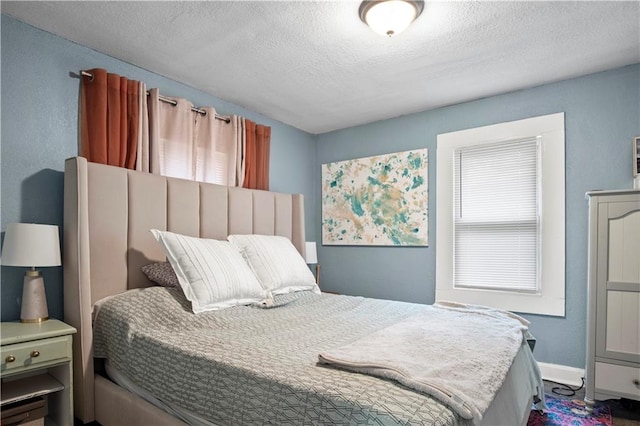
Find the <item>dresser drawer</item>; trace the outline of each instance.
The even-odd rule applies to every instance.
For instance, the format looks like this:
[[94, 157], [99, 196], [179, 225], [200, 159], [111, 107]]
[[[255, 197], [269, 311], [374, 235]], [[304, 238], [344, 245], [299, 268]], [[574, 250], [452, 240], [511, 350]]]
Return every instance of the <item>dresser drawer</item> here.
[[1, 372], [10, 371], [14, 369], [23, 368], [57, 360], [62, 360], [70, 358], [69, 349], [70, 338], [67, 336], [60, 336], [62, 337], [52, 338], [2, 346], [0, 348]]
[[629, 398], [633, 399], [640, 400], [640, 367], [631, 367], [605, 363], [595, 362], [595, 385], [598, 390], [606, 393], [608, 392], [618, 394], [622, 394]]

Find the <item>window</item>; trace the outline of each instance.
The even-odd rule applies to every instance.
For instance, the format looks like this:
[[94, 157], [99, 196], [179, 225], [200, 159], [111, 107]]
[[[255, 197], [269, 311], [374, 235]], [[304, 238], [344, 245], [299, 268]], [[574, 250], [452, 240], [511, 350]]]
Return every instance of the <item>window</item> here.
[[539, 219], [537, 208], [538, 202], [538, 181], [537, 176], [538, 138], [519, 140], [457, 148], [454, 152], [455, 197], [454, 205], [454, 288], [478, 288], [519, 291], [537, 291]]
[[546, 116], [438, 135], [437, 142], [437, 196], [436, 299], [487, 305], [519, 312], [564, 316], [564, 254], [564, 113]]

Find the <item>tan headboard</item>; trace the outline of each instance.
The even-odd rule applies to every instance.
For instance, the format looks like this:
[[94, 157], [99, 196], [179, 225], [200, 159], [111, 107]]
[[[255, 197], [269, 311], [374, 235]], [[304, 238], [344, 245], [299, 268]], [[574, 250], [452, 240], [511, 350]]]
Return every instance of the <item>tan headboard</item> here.
[[155, 228], [203, 238], [224, 239], [230, 234], [262, 234], [287, 236], [304, 256], [305, 237], [303, 196], [222, 186], [166, 177], [88, 162], [83, 157], [74, 157], [65, 161], [64, 194], [63, 268], [64, 274], [64, 320], [78, 329], [78, 333], [74, 338], [74, 414], [85, 423], [94, 420], [94, 370], [92, 346], [91, 311], [94, 302], [104, 297], [120, 293], [128, 289], [152, 285], [139, 269], [146, 264], [165, 260], [164, 252], [148, 230]]

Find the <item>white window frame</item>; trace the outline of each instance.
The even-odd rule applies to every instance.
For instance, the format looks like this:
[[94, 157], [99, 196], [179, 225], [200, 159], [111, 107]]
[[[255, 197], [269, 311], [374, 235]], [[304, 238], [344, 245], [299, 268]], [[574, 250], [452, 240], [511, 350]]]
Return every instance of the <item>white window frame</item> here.
[[[473, 304], [479, 304], [517, 312], [557, 316], [565, 316], [565, 155], [564, 112], [526, 119], [437, 135], [436, 252], [436, 300], [448, 300]], [[453, 288], [454, 255], [454, 152], [456, 148], [531, 137], [540, 137], [540, 252], [541, 258], [539, 292], [531, 293], [486, 289]]]

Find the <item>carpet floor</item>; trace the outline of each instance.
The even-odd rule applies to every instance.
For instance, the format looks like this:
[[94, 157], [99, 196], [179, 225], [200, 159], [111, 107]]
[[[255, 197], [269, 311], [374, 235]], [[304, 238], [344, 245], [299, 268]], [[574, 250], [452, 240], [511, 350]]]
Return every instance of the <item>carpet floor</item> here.
[[613, 426], [611, 410], [607, 404], [601, 403], [597, 403], [591, 413], [586, 410], [586, 405], [583, 400], [558, 398], [552, 395], [546, 394], [546, 402], [548, 410], [546, 413], [541, 413], [534, 409], [530, 415], [527, 426], [562, 426], [566, 425], [577, 426]]
[[553, 382], [545, 381], [545, 394], [549, 411], [543, 415], [534, 410], [531, 414], [527, 426], [593, 426], [597, 425], [612, 426], [640, 426], [640, 402], [628, 400], [619, 400], [615, 399], [597, 402], [592, 413], [586, 411], [584, 400], [584, 388], [575, 389]]

